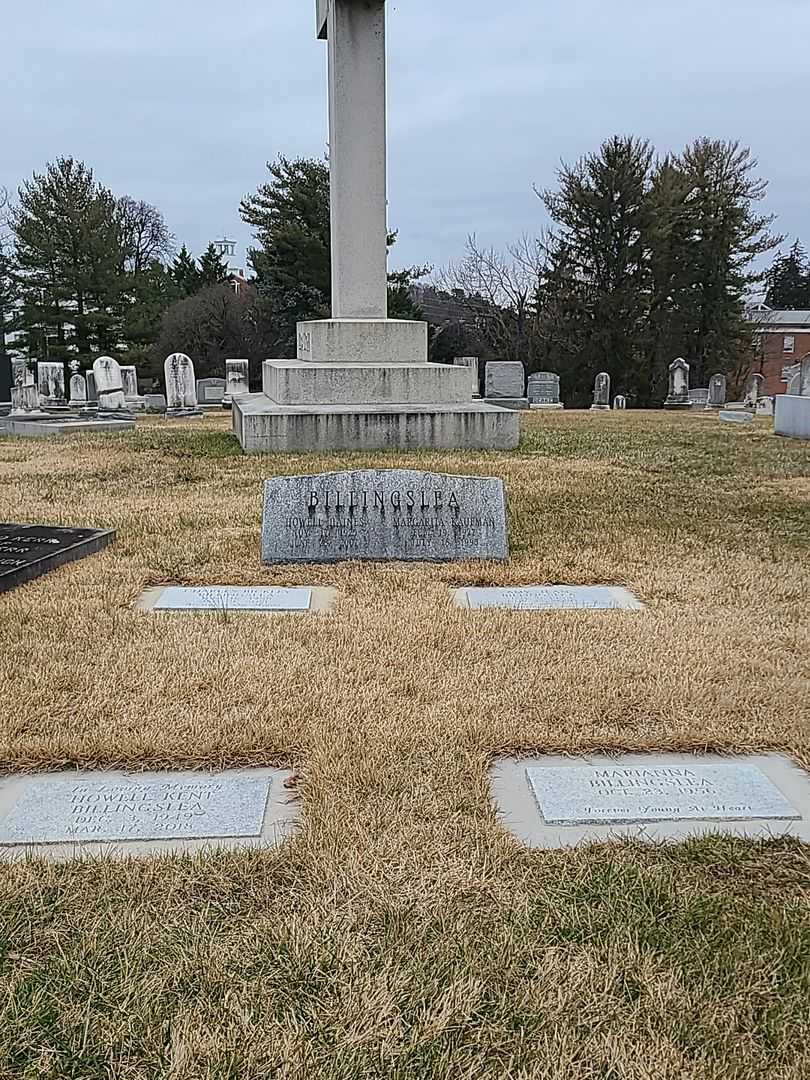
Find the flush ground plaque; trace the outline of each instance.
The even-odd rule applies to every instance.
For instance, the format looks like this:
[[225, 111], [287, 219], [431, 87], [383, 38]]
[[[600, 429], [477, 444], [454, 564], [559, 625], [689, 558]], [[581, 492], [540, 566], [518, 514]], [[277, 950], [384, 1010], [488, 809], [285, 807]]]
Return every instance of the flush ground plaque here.
[[107, 546], [115, 537], [114, 530], [81, 529], [10, 523], [0, 523], [0, 592], [6, 591], [42, 575], [58, 567], [96, 552]]
[[799, 820], [802, 816], [758, 767], [744, 764], [702, 765], [684, 765], [603, 767], [527, 768], [526, 774], [546, 823], [556, 825], [615, 824], [627, 822], [739, 820], [756, 819]]
[[305, 588], [205, 586], [201, 587], [186, 587], [172, 586], [163, 590], [152, 609], [160, 611], [224, 611], [231, 610], [264, 612], [273, 611], [308, 611], [311, 605], [313, 590]]
[[261, 835], [271, 782], [269, 778], [255, 779], [241, 777], [202, 779], [129, 779], [76, 781], [61, 779], [45, 779], [22, 787], [8, 814], [0, 823], [0, 845], [79, 843], [114, 841], [256, 837]]
[[548, 586], [510, 587], [504, 588], [468, 588], [457, 590], [454, 596], [457, 606], [473, 609], [494, 608], [536, 611], [544, 610], [613, 609], [641, 610], [645, 606], [626, 589], [612, 586], [574, 586], [554, 585]]

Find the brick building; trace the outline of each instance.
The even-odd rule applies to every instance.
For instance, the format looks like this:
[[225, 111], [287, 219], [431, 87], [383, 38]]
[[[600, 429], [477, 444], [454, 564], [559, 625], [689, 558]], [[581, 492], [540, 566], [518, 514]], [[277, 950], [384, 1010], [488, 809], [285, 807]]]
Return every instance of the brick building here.
[[786, 371], [810, 353], [810, 310], [798, 311], [768, 309], [763, 303], [750, 310], [750, 317], [757, 327], [755, 346], [755, 359], [750, 371], [763, 373], [765, 380], [761, 393], [767, 396], [784, 393], [788, 379]]

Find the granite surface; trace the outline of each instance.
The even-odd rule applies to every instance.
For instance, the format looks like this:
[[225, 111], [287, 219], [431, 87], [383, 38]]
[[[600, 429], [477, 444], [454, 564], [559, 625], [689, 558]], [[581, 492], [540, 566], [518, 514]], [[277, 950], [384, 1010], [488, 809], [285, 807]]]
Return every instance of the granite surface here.
[[115, 537], [115, 531], [92, 529], [74, 529], [41, 525], [10, 523], [0, 523], [0, 592], [6, 591], [42, 575], [66, 563], [85, 557], [106, 547]]
[[513, 610], [638, 609], [645, 607], [629, 591], [620, 587], [604, 586], [574, 586], [555, 585], [502, 588], [467, 588], [456, 591], [456, 605], [473, 609], [492, 608], [505, 608]]
[[246, 778], [202, 779], [124, 780], [74, 781], [62, 778], [43, 780], [26, 785], [0, 825], [0, 845], [79, 843], [85, 842], [259, 836], [262, 831], [271, 780]]
[[163, 590], [152, 610], [195, 611], [226, 611], [230, 610], [251, 611], [305, 611], [309, 609], [312, 598], [312, 589], [302, 588], [213, 586], [193, 587], [172, 586]]
[[693, 820], [798, 819], [802, 816], [758, 767], [743, 764], [709, 765], [685, 763], [680, 766], [588, 766], [564, 768], [528, 768], [525, 773], [547, 824], [560, 825]]
[[468, 559], [507, 559], [508, 545], [504, 483], [498, 478], [450, 475], [410, 470], [360, 470], [297, 476], [276, 477], [265, 482], [262, 534], [262, 558], [265, 563], [323, 563], [353, 560], [453, 561]]

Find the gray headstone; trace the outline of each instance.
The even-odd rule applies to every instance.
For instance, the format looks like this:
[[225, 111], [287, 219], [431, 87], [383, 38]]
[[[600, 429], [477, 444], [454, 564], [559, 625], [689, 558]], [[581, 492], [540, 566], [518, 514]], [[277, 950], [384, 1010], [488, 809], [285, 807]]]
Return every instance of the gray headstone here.
[[37, 382], [40, 401], [41, 405], [62, 405], [66, 404], [65, 383], [65, 368], [62, 362], [39, 361], [37, 365]]
[[756, 408], [757, 402], [760, 398], [765, 379], [763, 375], [759, 373], [753, 373], [749, 378], [746, 387], [746, 392], [744, 398], [744, 403], [746, 406]]
[[474, 609], [501, 608], [516, 610], [641, 609], [645, 606], [624, 588], [608, 586], [570, 586], [557, 585], [502, 588], [467, 588], [456, 591], [456, 604]]
[[509, 556], [504, 485], [500, 479], [393, 469], [389, 470], [364, 470], [269, 478], [265, 483], [262, 534], [262, 558], [265, 563], [332, 562], [351, 560], [451, 561], [469, 559], [505, 559]]
[[609, 373], [602, 372], [597, 374], [594, 385], [592, 409], [601, 410], [610, 409], [610, 395], [611, 379]]
[[164, 365], [167, 405], [167, 412], [172, 413], [196, 412], [198, 407], [193, 361], [187, 355], [180, 353], [175, 353], [167, 357]]
[[486, 364], [485, 377], [485, 398], [490, 399], [502, 398], [509, 399], [519, 399], [525, 397], [525, 371], [522, 362], [491, 361]]
[[195, 587], [167, 587], [153, 606], [153, 610], [176, 611], [210, 611], [219, 612], [232, 610], [265, 612], [272, 611], [306, 611], [310, 608], [313, 590], [305, 588], [209, 586]]
[[70, 406], [83, 407], [87, 405], [87, 388], [85, 375], [78, 373], [71, 376], [70, 384]]
[[711, 377], [708, 390], [707, 408], [721, 408], [726, 404], [727, 386], [727, 380], [725, 375], [721, 373], [717, 373]]
[[93, 372], [98, 400], [99, 410], [106, 412], [118, 412], [127, 410], [127, 402], [124, 394], [121, 370], [117, 361], [113, 357], [104, 356], [97, 359], [93, 365]]
[[95, 381], [95, 377], [93, 371], [87, 371], [85, 375], [87, 386], [88, 401], [93, 402], [98, 402], [98, 396]]
[[626, 397], [623, 395], [616, 395], [613, 402], [613, 410], [626, 410]]
[[664, 404], [664, 408], [673, 408], [686, 407], [690, 406], [689, 389], [690, 365], [682, 358], [677, 358], [669, 367], [669, 392]]
[[535, 768], [527, 769], [527, 776], [545, 822], [554, 825], [613, 824], [629, 822], [768, 819], [797, 820], [802, 817], [758, 767], [743, 764], [713, 765], [684, 764], [683, 766], [643, 766]]
[[261, 834], [270, 785], [269, 779], [210, 779], [202, 777], [198, 780], [156, 780], [76, 781], [58, 779], [39, 781], [26, 786], [9, 814], [0, 824], [0, 844], [55, 843], [231, 837], [255, 837]]
[[249, 359], [227, 359], [226, 364], [226, 388], [223, 402], [230, 403], [234, 397], [244, 396], [250, 392], [249, 383]]
[[543, 404], [554, 405], [560, 403], [560, 377], [556, 373], [548, 372], [536, 372], [529, 375], [527, 382], [527, 395], [530, 404]]
[[744, 424], [753, 423], [754, 419], [754, 415], [750, 411], [741, 410], [727, 410], [721, 411], [718, 415], [720, 420], [726, 422]]
[[226, 389], [226, 380], [219, 378], [209, 378], [197, 380], [197, 398], [199, 404], [221, 404], [225, 395]]
[[121, 365], [120, 369], [122, 381], [122, 386], [124, 391], [125, 397], [128, 401], [136, 399], [139, 397], [137, 374], [135, 365]]
[[708, 388], [698, 388], [690, 389], [688, 396], [691, 406], [705, 407], [708, 401], [709, 395], [709, 389]]
[[144, 397], [144, 407], [147, 412], [152, 412], [161, 413], [166, 411], [167, 405], [166, 397], [162, 394], [146, 394]]

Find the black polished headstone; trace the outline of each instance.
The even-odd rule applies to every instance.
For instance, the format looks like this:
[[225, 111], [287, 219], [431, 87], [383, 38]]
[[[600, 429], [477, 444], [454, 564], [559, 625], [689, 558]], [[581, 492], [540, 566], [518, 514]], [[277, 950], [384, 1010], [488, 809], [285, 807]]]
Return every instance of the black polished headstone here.
[[69, 562], [79, 559], [103, 549], [115, 538], [115, 530], [80, 529], [11, 523], [0, 523], [0, 593], [34, 579]]
[[13, 384], [11, 358], [8, 354], [0, 351], [0, 403], [10, 402], [11, 398], [11, 388]]

